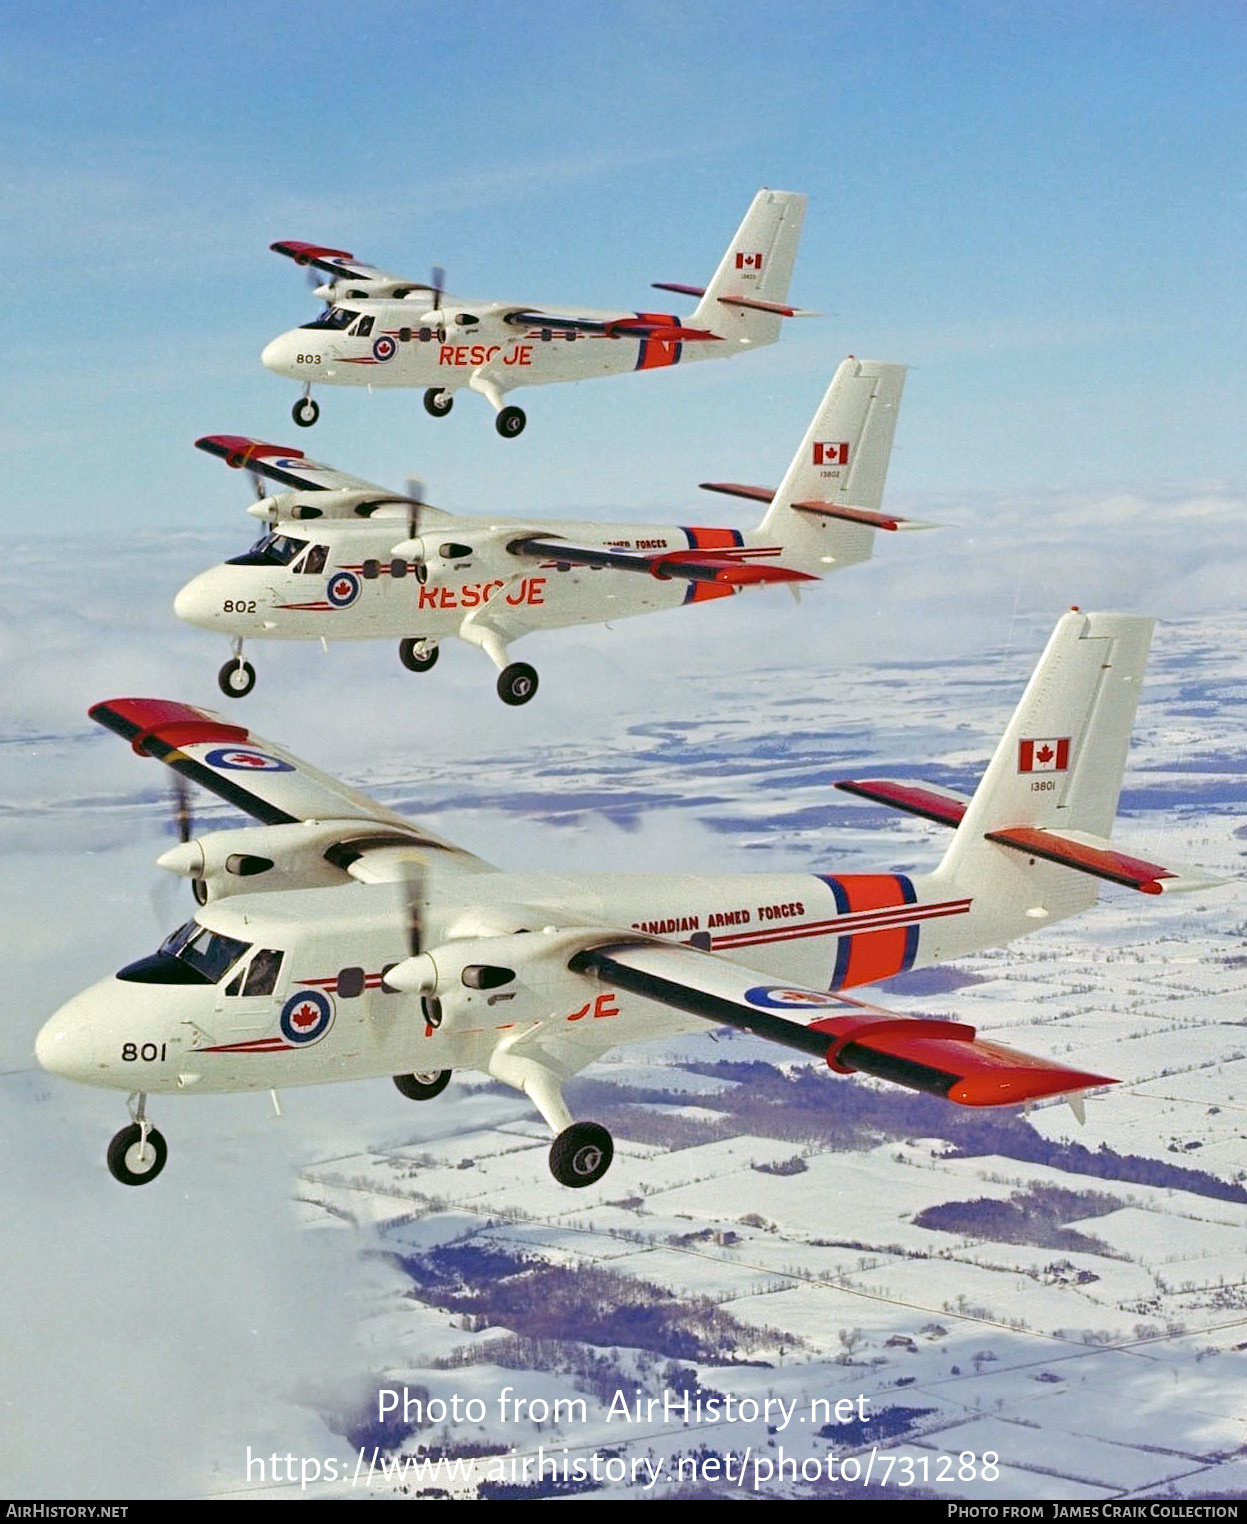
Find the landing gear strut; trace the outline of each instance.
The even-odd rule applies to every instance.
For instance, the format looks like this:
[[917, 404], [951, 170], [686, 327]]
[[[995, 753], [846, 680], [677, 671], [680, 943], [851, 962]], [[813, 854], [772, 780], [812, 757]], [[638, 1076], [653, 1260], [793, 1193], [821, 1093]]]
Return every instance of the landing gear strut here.
[[256, 682], [256, 674], [253, 666], [242, 658], [242, 639], [234, 641], [234, 654], [220, 669], [218, 675], [218, 686], [226, 696], [236, 698], [245, 696], [251, 692]]
[[440, 647], [420, 639], [403, 639], [399, 645], [399, 660], [409, 670], [415, 672], [427, 672], [437, 663]]
[[429, 388], [424, 392], [423, 403], [425, 410], [432, 416], [438, 418], [444, 417], [451, 411], [453, 404], [453, 394], [437, 388]]
[[124, 1185], [136, 1186], [149, 1182], [159, 1175], [167, 1161], [167, 1146], [163, 1137], [147, 1120], [145, 1115], [146, 1093], [137, 1093], [137, 1104], [130, 1107], [133, 1120], [112, 1138], [107, 1151], [107, 1166], [114, 1178]]
[[452, 1076], [452, 1071], [448, 1069], [440, 1071], [393, 1076], [394, 1084], [402, 1095], [411, 1100], [420, 1101], [432, 1099], [445, 1090]]
[[609, 1132], [597, 1123], [581, 1122], [569, 1126], [556, 1137], [550, 1149], [549, 1164], [552, 1174], [559, 1183], [572, 1188], [580, 1188], [593, 1184], [605, 1175], [613, 1159], [613, 1143]]

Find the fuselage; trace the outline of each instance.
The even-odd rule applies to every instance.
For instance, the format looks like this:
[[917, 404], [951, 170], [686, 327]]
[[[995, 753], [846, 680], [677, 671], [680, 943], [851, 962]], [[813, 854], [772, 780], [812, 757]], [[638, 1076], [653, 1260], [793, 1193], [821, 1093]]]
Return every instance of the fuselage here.
[[531, 630], [600, 622], [730, 595], [736, 589], [721, 583], [675, 579], [513, 555], [506, 546], [527, 536], [556, 537], [576, 544], [641, 552], [737, 549], [747, 558], [770, 564], [780, 556], [779, 546], [753, 545], [749, 533], [732, 529], [546, 521], [531, 524], [423, 513], [421, 560], [391, 554], [407, 537], [404, 525], [393, 520], [354, 521], [337, 519], [279, 522], [247, 553], [201, 573], [180, 591], [173, 606], [179, 618], [203, 628], [250, 639], [330, 639], [418, 638], [433, 641], [460, 634], [466, 621], [497, 624], [507, 641]]
[[[770, 976], [819, 989], [846, 990], [979, 947], [1003, 930], [972, 914], [972, 900], [933, 876], [804, 874], [693, 876], [455, 874], [452, 867], [439, 872], [437, 900], [426, 917], [425, 942], [438, 970], [436, 1025], [420, 997], [387, 989], [383, 977], [409, 954], [405, 921], [393, 883], [235, 895], [207, 905], [156, 954], [91, 987], [58, 1011], [39, 1033], [36, 1052], [42, 1066], [84, 1083], [144, 1092], [228, 1092], [465, 1067], [489, 1072], [492, 1055], [543, 1026], [562, 1038], [582, 1038], [596, 1049], [705, 1028], [704, 1022], [637, 995], [594, 983], [568, 971], [567, 961], [599, 928], [700, 947]], [[497, 987], [476, 988], [465, 969], [501, 966], [515, 975]]]
[[[436, 316], [429, 312], [429, 293], [421, 289], [402, 299], [344, 300], [312, 322], [279, 335], [262, 350], [262, 363], [273, 372], [307, 384], [436, 388], [451, 393], [471, 383], [474, 376], [488, 378], [501, 393], [518, 387], [573, 381], [667, 367], [692, 360], [724, 357], [758, 346], [749, 337], [684, 340], [580, 332], [506, 320], [519, 304], [475, 303], [448, 296]], [[679, 332], [682, 320], [671, 314], [541, 308], [551, 320], [586, 320], [603, 324], [658, 321]]]

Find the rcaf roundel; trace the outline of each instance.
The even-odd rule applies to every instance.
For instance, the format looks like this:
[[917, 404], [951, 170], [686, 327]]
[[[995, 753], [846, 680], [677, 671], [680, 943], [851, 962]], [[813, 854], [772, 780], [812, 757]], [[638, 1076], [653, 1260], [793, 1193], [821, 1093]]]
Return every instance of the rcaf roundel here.
[[336, 608], [344, 608], [350, 606], [358, 598], [361, 585], [358, 578], [352, 573], [347, 571], [338, 571], [328, 581], [326, 594], [328, 601]]
[[290, 996], [283, 1006], [280, 1019], [280, 1030], [285, 1040], [296, 1045], [307, 1045], [323, 1037], [332, 1024], [334, 1012], [333, 1003], [326, 993], [313, 989], [303, 989]]
[[1069, 765], [1070, 737], [1055, 738], [1027, 738], [1019, 741], [1018, 773], [1067, 771]]
[[763, 1008], [783, 1010], [820, 1009], [829, 1007], [843, 1008], [843, 1001], [831, 994], [822, 994], [816, 991], [775, 986], [755, 986], [745, 992], [745, 998], [749, 1003]]
[[375, 359], [379, 362], [383, 363], [392, 359], [396, 353], [398, 347], [397, 342], [390, 334], [382, 334], [374, 342], [372, 346], [372, 352]]
[[247, 772], [286, 772], [296, 770], [291, 763], [252, 748], [234, 748], [217, 748], [207, 753], [204, 760], [210, 767]]

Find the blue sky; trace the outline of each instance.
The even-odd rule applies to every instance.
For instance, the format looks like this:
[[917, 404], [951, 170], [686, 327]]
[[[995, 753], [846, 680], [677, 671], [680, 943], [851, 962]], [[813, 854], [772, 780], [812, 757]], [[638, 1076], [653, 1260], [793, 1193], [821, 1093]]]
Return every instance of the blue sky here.
[[[0, 244], [9, 294], [12, 367], [0, 432], [8, 527], [231, 526], [244, 538], [239, 481], [190, 449], [200, 432], [258, 433], [385, 483], [423, 474], [433, 500], [447, 506], [722, 515], [693, 485], [708, 475], [777, 480], [839, 358], [850, 351], [913, 364], [891, 483], [900, 495], [1225, 483], [1247, 479], [1243, 428], [1245, 116], [1241, 80], [1247, 13], [1235, 5], [1104, 4], [466, 5], [313, 3], [8, 8], [0, 20], [0, 180], [7, 194]], [[425, 417], [416, 394], [322, 391], [322, 424], [301, 437], [288, 418], [295, 388], [259, 367], [262, 343], [315, 311], [298, 271], [266, 250], [275, 237], [324, 240], [416, 277], [438, 262], [462, 295], [629, 306], [651, 303], [650, 280], [704, 281], [759, 184], [806, 191], [812, 199], [792, 294], [826, 316], [790, 328], [777, 348], [727, 364], [526, 393], [530, 427], [520, 441], [497, 440], [486, 407], [469, 397], [443, 425]]]

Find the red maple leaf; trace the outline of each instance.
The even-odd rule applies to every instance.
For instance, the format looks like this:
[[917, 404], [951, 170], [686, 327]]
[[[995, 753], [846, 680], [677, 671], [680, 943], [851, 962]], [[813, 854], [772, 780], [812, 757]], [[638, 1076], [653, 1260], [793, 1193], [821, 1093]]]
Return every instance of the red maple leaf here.
[[1051, 761], [1054, 755], [1052, 748], [1045, 744], [1035, 752], [1035, 756], [1038, 761], [1045, 764]]

